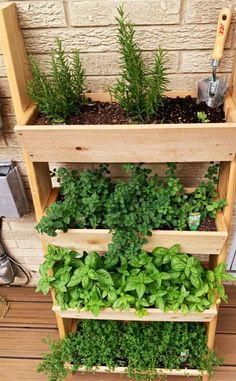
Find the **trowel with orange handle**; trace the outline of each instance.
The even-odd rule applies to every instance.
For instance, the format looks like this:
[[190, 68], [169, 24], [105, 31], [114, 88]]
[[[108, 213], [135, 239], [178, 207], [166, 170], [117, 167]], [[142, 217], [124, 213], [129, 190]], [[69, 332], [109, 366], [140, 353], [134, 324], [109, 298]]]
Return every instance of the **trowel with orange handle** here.
[[221, 10], [218, 20], [217, 30], [214, 51], [213, 49], [212, 56], [212, 60], [211, 64], [212, 68], [212, 76], [208, 78], [201, 80], [198, 84], [198, 88], [197, 103], [204, 102], [211, 108], [217, 108], [224, 103], [224, 97], [228, 87], [224, 80], [220, 79], [217, 79], [216, 74], [217, 69], [223, 56], [225, 42], [229, 28], [232, 17], [232, 12], [230, 8], [225, 8]]

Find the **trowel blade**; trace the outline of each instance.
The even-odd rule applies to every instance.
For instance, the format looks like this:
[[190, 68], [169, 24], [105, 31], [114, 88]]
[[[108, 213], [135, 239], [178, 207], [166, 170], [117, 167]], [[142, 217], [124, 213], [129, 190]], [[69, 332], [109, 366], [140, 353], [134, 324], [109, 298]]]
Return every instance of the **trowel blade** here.
[[213, 81], [212, 77], [210, 77], [199, 81], [198, 86], [197, 103], [205, 102], [209, 107], [213, 108], [217, 108], [223, 104], [225, 94], [228, 88], [227, 84], [222, 80], [217, 79], [216, 81]]

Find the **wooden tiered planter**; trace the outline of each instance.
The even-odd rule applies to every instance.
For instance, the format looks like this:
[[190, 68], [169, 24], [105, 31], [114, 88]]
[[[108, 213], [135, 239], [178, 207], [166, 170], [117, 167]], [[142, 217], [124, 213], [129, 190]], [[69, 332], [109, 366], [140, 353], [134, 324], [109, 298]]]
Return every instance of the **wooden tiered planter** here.
[[[192, 124], [131, 125], [67, 126], [33, 126], [37, 113], [36, 107], [31, 103], [27, 93], [26, 83], [31, 77], [30, 68], [21, 32], [17, 20], [16, 10], [14, 4], [5, 4], [0, 7], [0, 37], [8, 75], [11, 92], [17, 120], [15, 131], [23, 147], [25, 162], [27, 168], [37, 221], [41, 219], [47, 206], [55, 197], [56, 192], [53, 190], [49, 170], [49, 162], [101, 163], [106, 162], [114, 163], [139, 162], [153, 163], [170, 162], [199, 162], [220, 161], [220, 169], [218, 189], [219, 198], [227, 198], [227, 205], [217, 218], [217, 232], [196, 232], [154, 231], [151, 239], [146, 248], [150, 250], [157, 246], [170, 246], [177, 243], [181, 245], [183, 251], [195, 254], [209, 254], [209, 269], [226, 260], [227, 255], [228, 231], [230, 227], [236, 183], [236, 161], [235, 157], [236, 143], [236, 90], [234, 86], [236, 82], [236, 63], [233, 71], [231, 87], [225, 99], [225, 107], [226, 123]], [[70, 230], [66, 233], [59, 233], [56, 238], [42, 237], [43, 250], [46, 254], [48, 242], [81, 250], [93, 250], [104, 251], [111, 239], [109, 232], [104, 230], [81, 229], [83, 230]], [[164, 313], [155, 309], [150, 309], [149, 314], [142, 320], [151, 321], [199, 321], [206, 322], [209, 348], [213, 348], [217, 318], [218, 307], [214, 306], [203, 313], [184, 315], [179, 312], [175, 313]], [[91, 313], [84, 311], [79, 312], [70, 309], [63, 311], [55, 304], [53, 308], [55, 312], [61, 337], [75, 329], [77, 319], [89, 319], [94, 318]], [[128, 312], [113, 311], [108, 309], [101, 312], [98, 319], [119, 320], [139, 320], [132, 309]], [[166, 375], [202, 375], [201, 371], [188, 369], [173, 371], [162, 370]], [[93, 100], [107, 100], [107, 94], [89, 94]], [[177, 92], [171, 96], [184, 96], [188, 94]], [[125, 368], [117, 368], [114, 372], [123, 373]], [[107, 368], [101, 367], [95, 371], [105, 372]], [[208, 380], [208, 374], [203, 374], [203, 381]]]

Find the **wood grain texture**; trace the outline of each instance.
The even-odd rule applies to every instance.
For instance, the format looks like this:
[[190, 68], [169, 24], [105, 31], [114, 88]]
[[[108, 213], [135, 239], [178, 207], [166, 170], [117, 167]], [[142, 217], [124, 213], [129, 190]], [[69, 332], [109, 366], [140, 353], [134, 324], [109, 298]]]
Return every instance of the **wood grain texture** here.
[[47, 329], [43, 328], [39, 330], [37, 329], [31, 330], [24, 328], [21, 329], [17, 328], [7, 328], [9, 329], [0, 328], [0, 357], [10, 357], [33, 358], [41, 358], [43, 352], [48, 352], [48, 346], [43, 340], [48, 337], [54, 340], [59, 339], [59, 337], [57, 329]]
[[[20, 381], [46, 381], [49, 379], [44, 375], [35, 371], [41, 360], [31, 359], [10, 359], [0, 358], [0, 362], [1, 376], [4, 381], [11, 381], [15, 380]], [[123, 375], [113, 374], [81, 374], [79, 373], [72, 376], [67, 377], [65, 381], [126, 381], [130, 380], [127, 376]], [[236, 371], [235, 367], [222, 366], [216, 373], [212, 376], [211, 381], [235, 381]], [[166, 381], [196, 381], [196, 377], [190, 377], [188, 378], [180, 376], [176, 377], [172, 376], [168, 376]]]
[[[182, 375], [186, 377], [187, 376], [198, 376], [202, 374], [199, 370], [191, 369], [187, 369], [179, 370], [173, 369], [172, 371], [165, 369], [160, 369], [162, 368], [158, 369], [157, 368], [157, 372], [163, 375], [181, 376]], [[127, 373], [126, 372], [126, 368], [122, 367], [118, 367], [111, 371], [110, 373], [117, 374]], [[96, 373], [104, 373], [102, 374], [109, 372], [109, 369], [106, 367], [102, 366], [95, 369]], [[78, 372], [83, 373], [85, 370], [85, 368], [81, 368]]]
[[[218, 255], [220, 252], [228, 235], [227, 231], [209, 232], [174, 231], [158, 230], [153, 232], [152, 236], [147, 239], [149, 239], [148, 243], [144, 245], [144, 249], [151, 251], [158, 246], [163, 247], [170, 247], [176, 243], [180, 244], [181, 250], [184, 252], [192, 254], [211, 254]], [[99, 252], [107, 251], [108, 245], [112, 240], [111, 235], [107, 229], [70, 229], [65, 234], [59, 230], [56, 237], [50, 237], [44, 234], [40, 237], [46, 242], [62, 247], [70, 248], [74, 250], [83, 251], [101, 251]]]
[[114, 310], [110, 308], [105, 309], [101, 311], [99, 315], [95, 317], [92, 312], [86, 311], [78, 311], [74, 309], [69, 309], [62, 311], [59, 306], [53, 305], [53, 311], [60, 316], [64, 318], [83, 319], [111, 320], [134, 321], [170, 321], [207, 322], [211, 321], [216, 316], [217, 312], [216, 305], [207, 310], [201, 313], [191, 313], [184, 315], [180, 312], [167, 312], [165, 313], [160, 310], [152, 308], [147, 309], [148, 313], [149, 314], [141, 318], [138, 317], [134, 308], [132, 308], [128, 311], [124, 311]]
[[22, 121], [22, 117], [25, 112], [31, 103], [28, 96], [26, 84], [31, 77], [31, 71], [22, 35], [21, 30], [19, 27], [17, 18], [16, 7], [14, 3], [6, 3], [0, 6], [0, 41], [5, 62], [12, 99], [17, 121]]
[[18, 302], [22, 303], [27, 302], [40, 302], [47, 303], [47, 302], [51, 305], [52, 301], [51, 297], [48, 293], [48, 295], [44, 295], [41, 293], [37, 293], [35, 292], [35, 288], [27, 287], [18, 287], [20, 288], [14, 287], [1, 287], [0, 291], [0, 295], [7, 298], [10, 302]]
[[234, 158], [236, 143], [236, 127], [235, 123], [225, 123], [223, 124], [208, 124], [204, 126], [201, 124], [184, 125], [180, 124], [178, 126], [165, 124], [159, 125], [119, 125], [111, 126], [107, 125], [91, 126], [19, 126], [15, 127], [15, 131], [19, 138], [23, 146], [29, 154], [32, 161], [51, 162], [78, 162], [91, 163], [112, 162], [116, 163], [129, 162], [146, 162], [150, 163], [171, 161], [178, 162], [230, 161]]
[[55, 316], [52, 312], [50, 303], [41, 303], [27, 302], [21, 303], [15, 302], [11, 302], [10, 308], [8, 313], [4, 319], [0, 321], [0, 327], [30, 327], [37, 328], [35, 327], [43, 328], [41, 327], [48, 328], [57, 328]]
[[218, 319], [217, 329], [217, 333], [234, 334], [236, 334], [236, 308], [234, 307], [228, 307], [222, 306], [220, 309], [220, 311]]

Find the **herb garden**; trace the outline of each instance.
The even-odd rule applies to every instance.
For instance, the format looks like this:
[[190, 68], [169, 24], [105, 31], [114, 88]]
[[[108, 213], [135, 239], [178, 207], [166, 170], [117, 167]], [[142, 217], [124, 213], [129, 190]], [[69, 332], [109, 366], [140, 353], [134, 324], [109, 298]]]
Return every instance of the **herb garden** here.
[[[14, 4], [0, 11], [0, 21], [6, 37], [2, 43], [17, 120], [15, 131], [22, 144], [37, 220], [36, 228], [42, 241], [45, 257], [40, 269], [40, 278], [37, 290], [46, 294], [51, 290], [61, 341], [48, 343], [52, 352], [45, 355], [37, 371], [46, 373], [51, 381], [63, 380], [71, 371], [127, 373], [130, 378], [149, 380], [158, 377], [162, 379], [169, 375], [185, 375], [196, 376], [206, 381], [222, 361], [213, 350], [219, 303], [228, 299], [222, 282], [233, 279], [226, 271], [228, 236], [236, 184], [236, 125], [235, 88], [226, 94], [224, 104], [215, 110], [203, 103], [197, 104], [194, 94], [169, 91], [168, 62], [164, 50], [160, 47], [155, 53], [152, 65], [147, 65], [136, 39], [134, 26], [122, 7], [118, 8], [118, 43], [120, 54], [120, 77], [106, 94], [86, 93], [86, 68], [81, 63], [79, 51], [75, 51], [71, 57], [67, 56], [61, 40], [56, 38], [50, 61], [50, 73], [44, 73], [33, 56], [28, 60], [20, 28], [14, 32], [14, 49], [8, 40], [12, 32], [6, 25], [9, 20], [18, 25]], [[195, 188], [185, 188], [177, 173], [177, 163], [210, 163], [205, 177]], [[51, 171], [49, 163], [97, 163], [93, 168], [79, 171], [63, 166]], [[124, 178], [114, 179], [110, 172], [109, 163], [122, 163]], [[166, 163], [165, 176], [153, 175], [148, 163]], [[53, 188], [52, 177], [58, 179], [58, 187]]]

